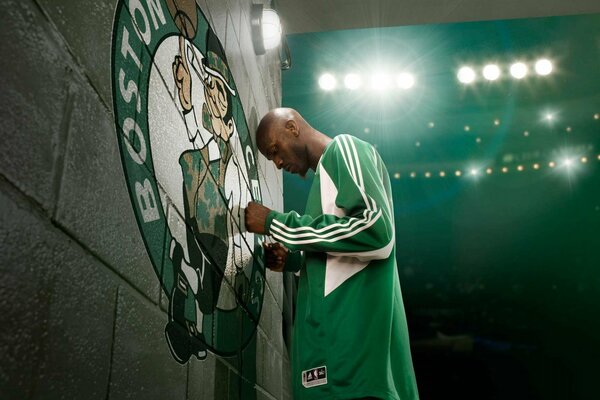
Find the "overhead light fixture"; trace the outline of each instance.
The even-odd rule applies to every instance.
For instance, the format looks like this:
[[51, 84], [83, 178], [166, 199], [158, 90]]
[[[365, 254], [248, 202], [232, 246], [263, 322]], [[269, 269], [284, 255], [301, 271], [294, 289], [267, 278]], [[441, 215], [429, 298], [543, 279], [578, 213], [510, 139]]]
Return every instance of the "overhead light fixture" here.
[[318, 82], [321, 89], [328, 91], [335, 89], [337, 83], [335, 78], [332, 74], [328, 73], [324, 73], [326, 74], [321, 75]]
[[253, 4], [251, 10], [251, 23], [252, 37], [255, 53], [259, 55], [265, 54], [267, 50], [277, 48], [281, 42], [282, 32], [281, 22], [276, 11], [271, 9], [265, 9], [262, 4]]
[[553, 65], [551, 61], [547, 59], [541, 59], [537, 61], [535, 65], [535, 69], [537, 74], [543, 76], [549, 75], [552, 71], [553, 69]]
[[461, 67], [458, 72], [457, 77], [461, 83], [468, 84], [473, 83], [476, 77], [475, 71], [471, 68], [466, 66], [465, 67]]
[[517, 62], [517, 63], [512, 64], [510, 68], [510, 72], [513, 77], [517, 79], [521, 79], [525, 77], [526, 76], [528, 72], [528, 68], [525, 64], [521, 62]]
[[484, 66], [483, 72], [483, 75], [486, 80], [493, 81], [497, 80], [500, 76], [500, 69], [497, 65], [491, 64]]

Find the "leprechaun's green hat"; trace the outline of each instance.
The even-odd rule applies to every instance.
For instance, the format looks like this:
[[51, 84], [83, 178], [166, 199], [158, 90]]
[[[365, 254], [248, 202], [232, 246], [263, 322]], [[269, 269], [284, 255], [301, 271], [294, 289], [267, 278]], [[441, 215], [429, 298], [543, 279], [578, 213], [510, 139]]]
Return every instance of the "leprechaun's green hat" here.
[[225, 85], [232, 96], [236, 96], [236, 93], [232, 86], [233, 79], [229, 69], [225, 53], [220, 42], [210, 27], [207, 32], [206, 49], [206, 55], [203, 60], [205, 71], [209, 74], [220, 78], [225, 84]]

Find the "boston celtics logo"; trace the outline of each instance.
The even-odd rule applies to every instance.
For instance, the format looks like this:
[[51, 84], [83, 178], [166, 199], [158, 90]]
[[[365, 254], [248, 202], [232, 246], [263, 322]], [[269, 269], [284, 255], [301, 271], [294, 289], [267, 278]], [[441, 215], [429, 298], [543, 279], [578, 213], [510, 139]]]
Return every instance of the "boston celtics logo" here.
[[166, 341], [175, 359], [183, 364], [193, 355], [200, 359], [206, 358], [207, 350], [223, 356], [235, 354], [248, 343], [255, 331], [261, 309], [264, 287], [264, 268], [252, 254], [260, 249], [260, 237], [244, 231], [243, 209], [250, 200], [261, 201], [261, 194], [255, 156], [240, 99], [222, 45], [194, 0], [122, 0], [117, 7], [113, 34], [112, 67], [114, 114], [123, 167], [133, 207], [146, 248], [169, 304], [165, 333]]

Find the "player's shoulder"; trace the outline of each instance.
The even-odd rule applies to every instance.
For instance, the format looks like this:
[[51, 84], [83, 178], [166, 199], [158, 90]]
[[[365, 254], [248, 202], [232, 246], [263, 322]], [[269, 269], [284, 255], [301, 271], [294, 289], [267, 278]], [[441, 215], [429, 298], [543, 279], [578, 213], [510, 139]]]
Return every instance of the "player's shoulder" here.
[[374, 147], [369, 143], [361, 139], [349, 134], [340, 134], [334, 137], [334, 141], [336, 146], [344, 150], [351, 151], [355, 150], [358, 151], [365, 150], [369, 150]]

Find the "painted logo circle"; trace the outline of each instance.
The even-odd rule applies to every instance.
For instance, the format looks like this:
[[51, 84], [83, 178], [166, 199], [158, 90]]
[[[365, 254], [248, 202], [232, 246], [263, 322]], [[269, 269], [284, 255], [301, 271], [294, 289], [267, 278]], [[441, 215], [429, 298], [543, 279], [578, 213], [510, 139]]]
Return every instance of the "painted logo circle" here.
[[127, 185], [139, 228], [157, 276], [169, 303], [165, 337], [174, 358], [183, 364], [193, 355], [202, 360], [209, 351], [225, 356], [236, 354], [249, 342], [258, 324], [264, 293], [264, 267], [254, 253], [261, 251], [260, 236], [244, 231], [243, 209], [249, 200], [262, 201], [254, 149], [239, 96], [222, 45], [194, 0], [131, 0], [119, 2], [116, 13], [113, 34], [112, 63], [113, 102], [116, 128]]

